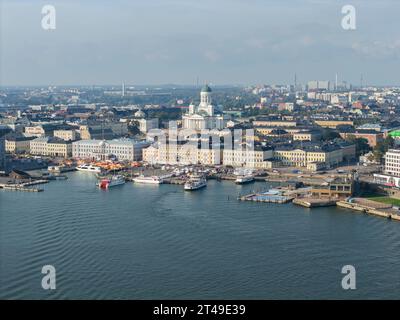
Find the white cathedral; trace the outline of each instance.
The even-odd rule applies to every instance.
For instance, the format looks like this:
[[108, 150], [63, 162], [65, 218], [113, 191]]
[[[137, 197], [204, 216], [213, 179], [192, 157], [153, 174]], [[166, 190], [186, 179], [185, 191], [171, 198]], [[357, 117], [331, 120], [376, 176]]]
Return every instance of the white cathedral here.
[[202, 89], [200, 95], [200, 103], [197, 107], [192, 103], [189, 107], [189, 112], [182, 117], [182, 124], [184, 129], [192, 129], [196, 130], [207, 129], [218, 129], [220, 130], [224, 128], [226, 120], [225, 120], [223, 115], [215, 115], [215, 108], [212, 104], [212, 100], [211, 96], [212, 90], [207, 84]]

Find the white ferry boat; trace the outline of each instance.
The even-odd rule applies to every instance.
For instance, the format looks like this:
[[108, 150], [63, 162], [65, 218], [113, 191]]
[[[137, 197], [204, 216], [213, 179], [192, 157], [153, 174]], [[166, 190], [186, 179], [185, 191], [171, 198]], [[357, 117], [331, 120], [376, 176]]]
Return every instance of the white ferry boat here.
[[124, 177], [120, 175], [115, 175], [110, 178], [107, 178], [100, 180], [101, 181], [97, 184], [99, 188], [104, 189], [108, 189], [108, 188], [124, 184], [126, 182]]
[[244, 175], [242, 176], [237, 176], [236, 180], [235, 181], [236, 184], [245, 184], [250, 183], [255, 181], [255, 180], [254, 176], [250, 175]]
[[163, 179], [159, 177], [156, 176], [146, 177], [142, 175], [142, 176], [137, 177], [132, 179], [132, 181], [136, 183], [149, 184], [161, 184], [163, 183]]
[[191, 191], [197, 190], [203, 188], [207, 186], [207, 182], [205, 178], [200, 176], [192, 176], [189, 181], [186, 182], [184, 186], [184, 190]]
[[100, 172], [102, 171], [100, 167], [95, 166], [88, 164], [84, 164], [77, 167], [75, 168], [79, 171], [86, 172], [98, 173], [102, 173]]

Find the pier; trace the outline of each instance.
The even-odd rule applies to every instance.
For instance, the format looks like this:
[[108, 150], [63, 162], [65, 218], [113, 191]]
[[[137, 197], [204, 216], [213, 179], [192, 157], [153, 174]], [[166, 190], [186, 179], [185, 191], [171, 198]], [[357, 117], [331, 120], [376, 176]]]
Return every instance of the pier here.
[[336, 206], [336, 204], [337, 200], [326, 199], [320, 198], [297, 198], [293, 200], [293, 202], [294, 204], [309, 208], [324, 207], [332, 206]]
[[243, 201], [251, 201], [256, 202], [273, 203], [282, 204], [287, 203], [293, 200], [294, 198], [295, 197], [280, 195], [282, 194], [264, 193], [252, 193], [254, 194], [250, 194], [238, 197], [238, 200]]
[[42, 192], [45, 190], [41, 188], [34, 188], [33, 186], [39, 185], [41, 184], [45, 184], [49, 182], [48, 180], [31, 180], [33, 181], [28, 181], [16, 183], [13, 183], [9, 181], [1, 183], [0, 184], [0, 189], [11, 191], [35, 192]]
[[375, 201], [359, 198], [353, 198], [349, 200], [339, 201], [337, 202], [337, 206], [340, 207], [345, 208], [364, 213], [382, 217], [394, 220], [400, 221], [400, 211], [395, 209], [391, 205], [380, 203]]
[[3, 190], [15, 191], [32, 192], [43, 192], [44, 190], [45, 189], [37, 188], [33, 188], [25, 187], [18, 185], [2, 185], [4, 186], [0, 186], [0, 188], [5, 189]]
[[33, 186], [35, 185], [46, 184], [50, 182], [46, 179], [41, 179], [43, 180], [33, 180], [28, 182], [20, 183], [19, 185], [23, 187]]

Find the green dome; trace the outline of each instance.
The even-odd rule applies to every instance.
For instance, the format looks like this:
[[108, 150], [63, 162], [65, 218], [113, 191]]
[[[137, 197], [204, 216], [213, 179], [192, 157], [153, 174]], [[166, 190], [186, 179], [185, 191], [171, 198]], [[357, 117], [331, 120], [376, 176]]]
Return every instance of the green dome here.
[[207, 84], [202, 88], [201, 92], [212, 92], [211, 88], [207, 85], [209, 84]]

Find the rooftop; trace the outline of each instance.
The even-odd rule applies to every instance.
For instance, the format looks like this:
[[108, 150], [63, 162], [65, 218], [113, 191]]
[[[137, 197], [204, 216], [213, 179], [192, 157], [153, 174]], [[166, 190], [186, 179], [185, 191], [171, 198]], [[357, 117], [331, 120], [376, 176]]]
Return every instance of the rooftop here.
[[119, 145], [124, 146], [136, 144], [143, 144], [147, 143], [143, 141], [139, 141], [131, 139], [115, 139], [111, 140], [80, 140], [73, 143], [75, 145], [82, 145], [80, 144], [87, 145], [100, 145], [105, 143], [115, 145]]

